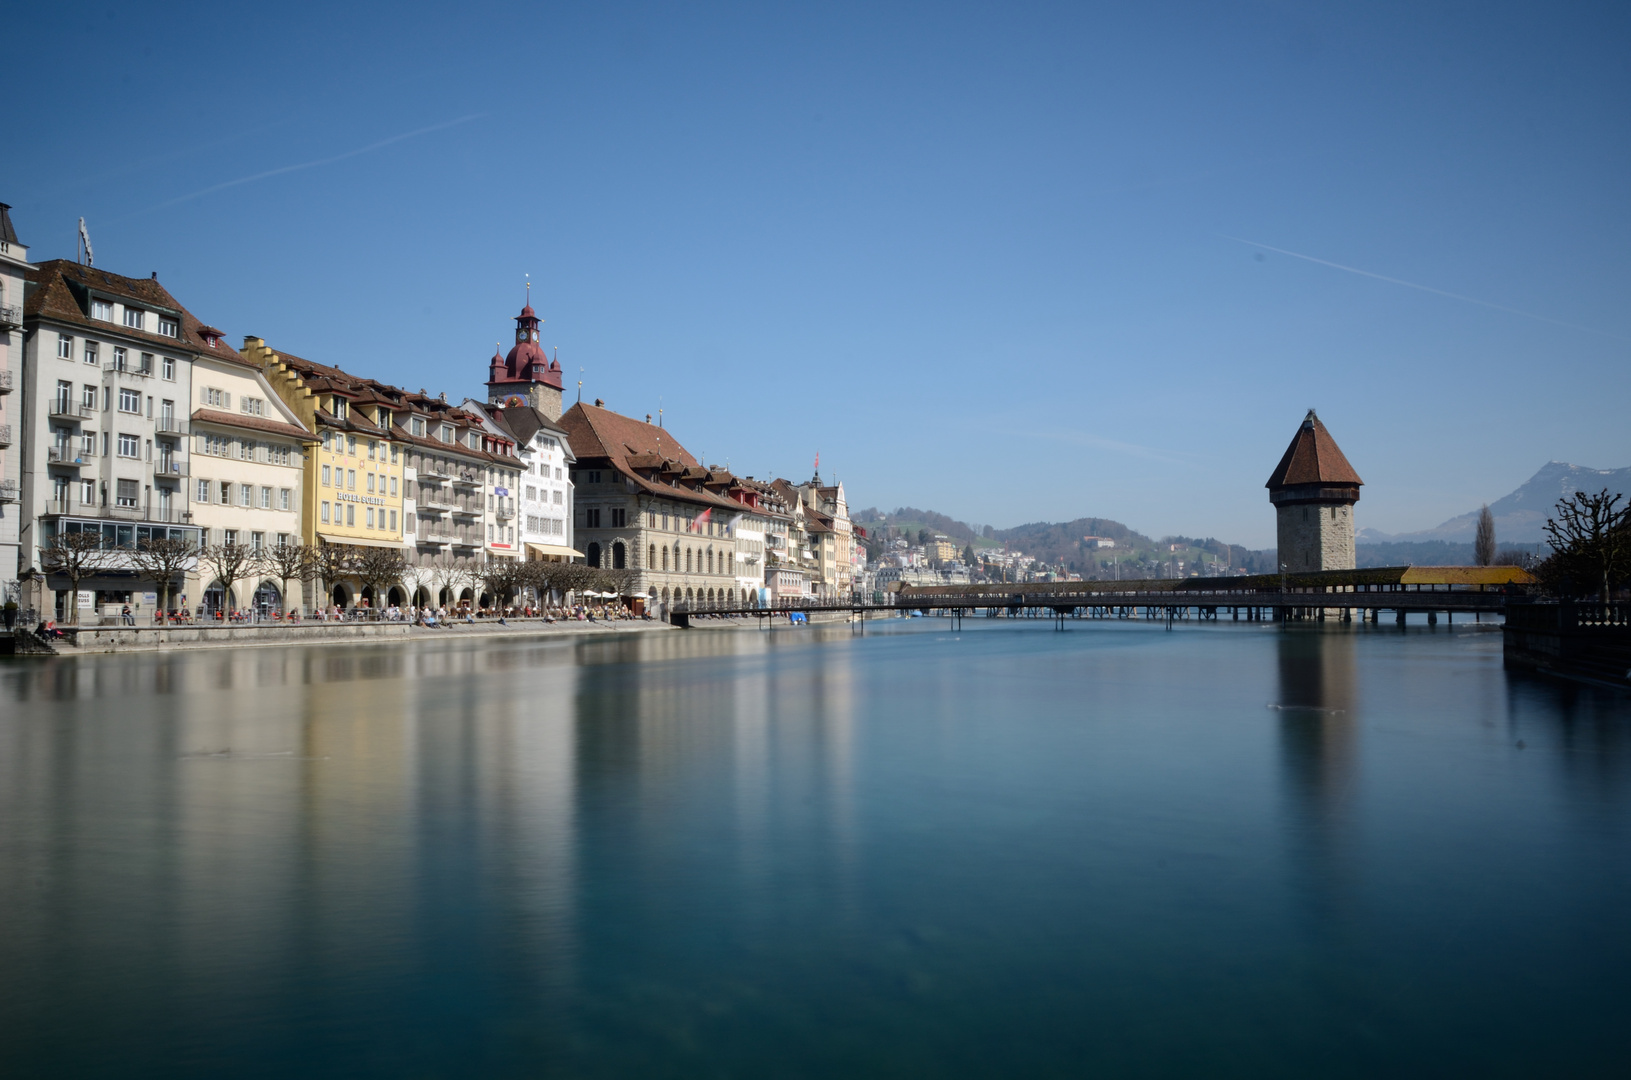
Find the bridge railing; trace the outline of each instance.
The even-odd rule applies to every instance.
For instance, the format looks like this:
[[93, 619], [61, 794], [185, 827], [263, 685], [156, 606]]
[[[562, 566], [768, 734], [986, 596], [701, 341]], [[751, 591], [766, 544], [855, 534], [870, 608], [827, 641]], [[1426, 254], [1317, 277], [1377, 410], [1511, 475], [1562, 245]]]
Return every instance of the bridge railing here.
[[1506, 624], [1514, 630], [1545, 633], [1552, 632], [1561, 633], [1582, 630], [1631, 629], [1631, 603], [1621, 602], [1602, 603], [1597, 602], [1558, 601], [1509, 605], [1506, 615]]

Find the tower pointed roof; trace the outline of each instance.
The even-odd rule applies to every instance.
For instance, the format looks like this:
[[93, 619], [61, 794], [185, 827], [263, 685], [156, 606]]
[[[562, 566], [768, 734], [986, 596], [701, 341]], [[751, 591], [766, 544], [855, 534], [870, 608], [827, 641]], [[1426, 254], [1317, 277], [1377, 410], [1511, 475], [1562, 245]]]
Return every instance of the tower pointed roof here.
[[1311, 407], [1265, 487], [1275, 489], [1294, 485], [1313, 484], [1362, 486], [1363, 482], [1343, 454], [1326, 428]]

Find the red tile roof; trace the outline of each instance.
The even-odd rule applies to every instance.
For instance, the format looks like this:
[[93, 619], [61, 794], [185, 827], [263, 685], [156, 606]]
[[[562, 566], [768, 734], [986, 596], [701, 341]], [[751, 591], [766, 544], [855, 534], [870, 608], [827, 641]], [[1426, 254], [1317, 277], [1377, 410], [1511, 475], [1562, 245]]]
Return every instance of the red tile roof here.
[[1363, 482], [1342, 453], [1314, 410], [1310, 409], [1278, 465], [1265, 486], [1271, 489], [1302, 484], [1327, 484], [1361, 486]]
[[300, 426], [281, 421], [200, 408], [193, 411], [192, 418], [195, 422], [205, 422], [230, 426], [277, 434], [309, 442], [319, 441], [317, 436]]
[[[188, 350], [227, 360], [244, 361], [238, 352], [218, 338], [207, 337], [201, 330], [210, 330], [183, 307], [155, 278], [131, 278], [61, 259], [42, 261], [24, 275], [33, 286], [24, 303], [25, 319], [43, 319], [74, 325], [102, 334], [121, 336], [152, 343], [157, 350]], [[180, 339], [172, 338], [89, 317], [89, 289], [112, 296], [145, 309], [165, 309], [180, 315]]]
[[[595, 406], [579, 402], [560, 419], [581, 469], [590, 459], [604, 459], [614, 469], [635, 482], [638, 488], [653, 496], [742, 513], [746, 508], [738, 502], [706, 488], [705, 484], [729, 484], [728, 474], [704, 469], [666, 429]], [[650, 478], [652, 472], [674, 479], [671, 483]]]

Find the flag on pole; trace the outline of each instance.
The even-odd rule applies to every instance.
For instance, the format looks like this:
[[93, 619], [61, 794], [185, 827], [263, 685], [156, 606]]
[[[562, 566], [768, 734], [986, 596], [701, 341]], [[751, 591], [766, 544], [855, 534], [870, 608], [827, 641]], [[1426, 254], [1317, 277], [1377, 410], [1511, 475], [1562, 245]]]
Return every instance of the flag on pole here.
[[700, 532], [705, 522], [709, 520], [712, 512], [711, 508], [704, 511], [694, 519], [688, 528], [689, 531], [695, 531]]

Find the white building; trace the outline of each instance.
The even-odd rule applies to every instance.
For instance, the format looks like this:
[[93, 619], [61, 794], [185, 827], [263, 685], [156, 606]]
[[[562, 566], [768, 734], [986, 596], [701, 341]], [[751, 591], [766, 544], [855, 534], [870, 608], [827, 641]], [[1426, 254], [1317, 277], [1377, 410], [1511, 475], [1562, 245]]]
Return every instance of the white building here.
[[[67, 581], [43, 579], [39, 552], [59, 534], [99, 530], [108, 549], [133, 550], [142, 540], [161, 535], [199, 541], [183, 486], [187, 478], [186, 429], [193, 359], [225, 349], [220, 332], [199, 323], [153, 278], [137, 280], [66, 260], [50, 260], [30, 269], [24, 307], [24, 345], [20, 441], [23, 463], [19, 549], [26, 583], [24, 605], [67, 616]], [[80, 585], [79, 606], [141, 606], [146, 593], [127, 559], [116, 557], [107, 573]]]
[[27, 248], [19, 242], [9, 216], [9, 206], [0, 202], [0, 604], [17, 600], [17, 576], [19, 568], [19, 495], [22, 473], [20, 448], [15, 441], [20, 435], [20, 426], [15, 423], [14, 395], [21, 381], [23, 310], [26, 272], [30, 269], [27, 259]]
[[498, 405], [467, 399], [462, 408], [481, 418], [484, 427], [492, 433], [513, 440], [522, 469], [512, 487], [494, 495], [512, 508], [518, 546], [524, 557], [563, 562], [582, 555], [573, 546], [573, 485], [570, 475], [575, 460], [564, 429], [541, 410], [528, 404]]

